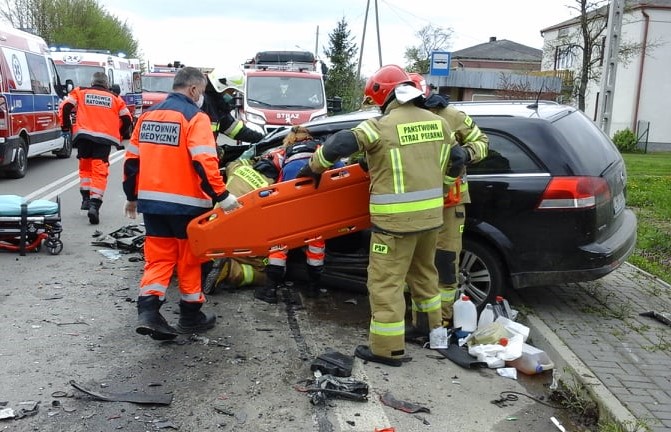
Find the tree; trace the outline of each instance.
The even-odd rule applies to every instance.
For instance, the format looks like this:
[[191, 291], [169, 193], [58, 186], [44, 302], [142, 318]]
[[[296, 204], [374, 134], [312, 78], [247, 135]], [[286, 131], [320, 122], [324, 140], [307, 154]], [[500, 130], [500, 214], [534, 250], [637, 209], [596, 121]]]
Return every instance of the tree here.
[[357, 67], [356, 56], [359, 49], [354, 42], [344, 16], [337, 24], [335, 29], [329, 35], [329, 47], [323, 51], [325, 56], [329, 59], [331, 66], [326, 78], [325, 87], [327, 97], [330, 98], [338, 96], [342, 98], [342, 105], [345, 112], [353, 111], [359, 108], [362, 97], [364, 84], [362, 80], [357, 80]]
[[[575, 0], [574, 5], [568, 8], [578, 12], [576, 31], [564, 35], [544, 45], [544, 52], [552, 54], [543, 56], [555, 63], [543, 65], [545, 69], [566, 69], [573, 60], [579, 60], [580, 64], [575, 77], [572, 97], [577, 99], [579, 109], [584, 111], [589, 82], [599, 82], [601, 77], [608, 20], [608, 6], [609, 0]], [[644, 48], [642, 43], [627, 41], [621, 39], [618, 54], [618, 61], [625, 66]], [[652, 48], [659, 46], [659, 42], [649, 42], [646, 48], [649, 53]], [[625, 13], [632, 8], [625, 7]]]
[[40, 36], [51, 46], [66, 46], [71, 48], [90, 49], [101, 49], [124, 53], [130, 57], [138, 56], [138, 42], [134, 39], [130, 27], [115, 16], [109, 13], [94, 0], [4, 0], [4, 4], [0, 10], [0, 15], [13, 26], [20, 29], [31, 31]]
[[420, 44], [416, 46], [407, 47], [404, 56], [408, 62], [405, 68], [408, 72], [414, 72], [422, 74], [428, 73], [430, 69], [430, 59], [432, 51], [446, 51], [451, 45], [450, 40], [454, 31], [450, 28], [434, 27], [431, 23], [418, 31], [414, 34], [420, 39]]

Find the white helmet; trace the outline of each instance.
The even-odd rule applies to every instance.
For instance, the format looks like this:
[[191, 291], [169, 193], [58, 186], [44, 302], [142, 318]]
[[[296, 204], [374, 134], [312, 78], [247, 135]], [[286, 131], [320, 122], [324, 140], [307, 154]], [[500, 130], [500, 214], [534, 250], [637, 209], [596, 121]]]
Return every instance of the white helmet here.
[[228, 87], [227, 82], [225, 75], [218, 69], [214, 69], [207, 75], [210, 82], [214, 88], [218, 93], [222, 93]]

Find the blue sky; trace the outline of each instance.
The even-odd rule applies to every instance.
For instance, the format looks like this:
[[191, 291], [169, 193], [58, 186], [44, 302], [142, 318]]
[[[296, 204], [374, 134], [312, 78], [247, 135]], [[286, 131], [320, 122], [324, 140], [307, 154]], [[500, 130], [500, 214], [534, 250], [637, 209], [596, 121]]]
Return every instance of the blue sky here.
[[[107, 10], [129, 24], [139, 42], [143, 57], [152, 63], [163, 64], [176, 60], [188, 65], [218, 67], [234, 72], [244, 60], [263, 50], [293, 50], [302, 48], [313, 52], [318, 45], [318, 55], [329, 45], [328, 36], [343, 17], [347, 22], [354, 42], [361, 48], [366, 6], [366, 0], [333, 0], [329, 1], [309, 0], [246, 0], [235, 2], [216, 0], [195, 0], [190, 3], [159, 0], [97, 0]], [[487, 42], [491, 36], [509, 40], [540, 49], [543, 43], [540, 30], [568, 19], [575, 15], [569, 7], [576, 5], [576, 0], [466, 0], [459, 2], [452, 0], [377, 0], [378, 8], [382, 57], [382, 64], [394, 63], [404, 65], [403, 55], [407, 47], [418, 45], [417, 30], [429, 24], [453, 30], [451, 51]], [[371, 0], [363, 52], [362, 73], [366, 76], [378, 68], [377, 36], [375, 32], [375, 1]]]

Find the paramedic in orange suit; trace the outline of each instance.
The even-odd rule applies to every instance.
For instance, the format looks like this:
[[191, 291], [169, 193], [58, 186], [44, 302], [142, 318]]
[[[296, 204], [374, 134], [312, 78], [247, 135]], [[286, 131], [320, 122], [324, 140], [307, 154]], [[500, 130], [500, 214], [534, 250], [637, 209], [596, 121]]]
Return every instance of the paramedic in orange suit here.
[[122, 138], [129, 139], [132, 128], [132, 117], [124, 101], [110, 90], [107, 75], [102, 72], [95, 72], [93, 76], [90, 89], [78, 87], [71, 91], [60, 106], [59, 113], [61, 128], [64, 132], [70, 132], [73, 127], [71, 123], [71, 112], [76, 109], [76, 125], [72, 137], [73, 145], [78, 148], [80, 191], [82, 198], [81, 210], [88, 210], [88, 217], [91, 224], [99, 224], [99, 213], [107, 183], [111, 146], [120, 147]]
[[[201, 262], [191, 251], [186, 234], [187, 225], [194, 218], [212, 209], [213, 204], [228, 211], [239, 206], [237, 198], [227, 191], [219, 170], [215, 144], [208, 116], [200, 110], [207, 79], [197, 68], [184, 67], [175, 75], [172, 93], [162, 102], [141, 115], [126, 151], [123, 186], [127, 199], [125, 210], [127, 217], [135, 218], [137, 212], [142, 213], [146, 231], [144, 250], [145, 254], [145, 265], [137, 302], [138, 312], [137, 333], [159, 340], [173, 339], [180, 333], [196, 333], [208, 330], [215, 325], [216, 315], [200, 311], [205, 299], [201, 287]], [[172, 327], [159, 312], [175, 267], [177, 271], [180, 296], [180, 316], [176, 327]]]

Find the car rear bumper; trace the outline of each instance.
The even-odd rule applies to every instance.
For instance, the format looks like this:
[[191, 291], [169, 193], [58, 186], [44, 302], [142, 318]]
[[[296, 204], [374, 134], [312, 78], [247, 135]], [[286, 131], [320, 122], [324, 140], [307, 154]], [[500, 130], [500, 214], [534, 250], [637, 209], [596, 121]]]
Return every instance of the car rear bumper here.
[[602, 242], [581, 246], [570, 260], [564, 262], [572, 268], [543, 271], [522, 272], [511, 274], [512, 287], [516, 289], [528, 287], [588, 281], [598, 279], [613, 271], [626, 261], [633, 251], [636, 243], [636, 233], [637, 223], [635, 213], [625, 208], [621, 227], [610, 237]]

